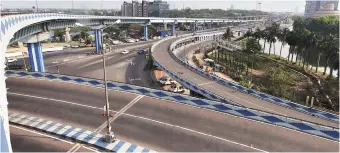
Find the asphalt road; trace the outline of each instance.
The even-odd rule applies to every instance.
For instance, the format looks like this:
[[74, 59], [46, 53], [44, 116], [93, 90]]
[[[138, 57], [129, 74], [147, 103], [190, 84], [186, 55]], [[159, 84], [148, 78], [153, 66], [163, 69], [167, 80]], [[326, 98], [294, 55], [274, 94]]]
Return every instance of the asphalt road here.
[[[157, 151], [166, 152], [195, 151], [215, 152], [219, 151], [228, 152], [268, 151], [275, 152], [287, 151], [296, 152], [324, 152], [328, 151], [335, 152], [339, 151], [339, 143], [337, 142], [275, 126], [231, 116], [229, 115], [189, 106], [147, 97], [143, 97], [133, 105], [122, 115], [117, 118], [112, 124], [112, 128], [117, 138], [149, 148]], [[100, 115], [103, 110], [104, 100], [104, 90], [102, 89], [60, 82], [54, 81], [46, 81], [31, 79], [8, 78], [7, 81], [9, 108], [9, 112], [21, 113], [38, 117], [91, 130], [94, 130], [104, 123], [105, 118]], [[119, 111], [138, 96], [134, 94], [115, 91], [109, 91], [110, 108], [114, 111]]]
[[[183, 79], [189, 80], [199, 86], [220, 96], [234, 101], [239, 104], [252, 108], [269, 112], [283, 115], [300, 119], [317, 123], [321, 124], [335, 127], [339, 127], [338, 123], [336, 123], [326, 120], [309, 115], [287, 108], [282, 107], [278, 105], [271, 103], [261, 99], [256, 98], [247, 94], [234, 90], [204, 77], [188, 69], [175, 61], [170, 55], [167, 51], [169, 47], [177, 38], [173, 38], [165, 41], [156, 46], [153, 53], [154, 58], [163, 66], [168, 70], [172, 72], [178, 74], [180, 71], [181, 73], [180, 77], [185, 78]], [[195, 49], [202, 44], [198, 44], [190, 47], [186, 48], [187, 51]]]
[[[60, 139], [56, 137], [47, 135], [43, 133], [24, 128], [23, 127], [10, 125], [10, 137], [12, 144], [12, 148], [13, 152], [66, 152], [70, 150], [75, 144], [72, 142]], [[97, 149], [90, 148], [82, 146], [78, 151], [79, 152], [98, 152]]]

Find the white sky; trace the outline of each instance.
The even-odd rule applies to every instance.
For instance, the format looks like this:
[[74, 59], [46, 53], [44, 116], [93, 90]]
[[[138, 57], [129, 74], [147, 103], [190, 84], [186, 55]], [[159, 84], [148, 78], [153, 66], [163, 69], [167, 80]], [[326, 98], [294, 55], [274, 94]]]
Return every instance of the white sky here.
[[[233, 5], [235, 9], [256, 9], [257, 0], [169, 0], [167, 1], [170, 5], [170, 9], [175, 9], [173, 8], [182, 9], [184, 5], [184, 7], [189, 7], [193, 9], [210, 8], [210, 9], [214, 8], [225, 9], [230, 8], [231, 5]], [[279, 0], [261, 0], [262, 5], [261, 6], [261, 10], [266, 11], [291, 12], [290, 11], [294, 12], [298, 9], [298, 12], [304, 12], [305, 0], [291, 0], [287, 1]], [[72, 8], [72, 0], [38, 0], [38, 8]], [[2, 8], [30, 8], [36, 5], [36, 0], [1, 0]], [[74, 8], [101, 9], [101, 0], [74, 0]], [[103, 0], [103, 9], [119, 9], [124, 0]], [[125, 1], [131, 2], [131, 0], [127, 0]], [[152, 1], [154, 0], [147, 0]]]

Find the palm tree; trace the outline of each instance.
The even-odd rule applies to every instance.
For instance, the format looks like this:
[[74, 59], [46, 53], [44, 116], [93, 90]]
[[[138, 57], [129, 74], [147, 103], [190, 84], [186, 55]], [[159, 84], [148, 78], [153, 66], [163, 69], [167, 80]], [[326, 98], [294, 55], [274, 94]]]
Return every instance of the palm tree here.
[[259, 27], [258, 26], [253, 34], [253, 38], [254, 36], [255, 40], [256, 38], [258, 45], [261, 38], [261, 31]]
[[287, 42], [286, 41], [287, 36], [290, 30], [287, 28], [283, 28], [285, 29], [280, 30], [277, 36], [278, 40], [282, 43], [281, 46], [280, 51], [280, 55], [279, 55], [281, 59], [281, 55], [283, 46], [285, 46]]
[[328, 37], [327, 35], [325, 42], [327, 46], [328, 49], [326, 51], [326, 63], [323, 74], [324, 75], [326, 74], [326, 70], [329, 65], [330, 69], [330, 73], [329, 76], [332, 76], [333, 74], [334, 64], [336, 60], [339, 56], [339, 38], [333, 35], [329, 35]]
[[223, 35], [223, 39], [226, 40], [230, 41], [232, 37], [234, 37], [232, 30], [231, 30], [229, 26], [226, 30], [226, 31]]

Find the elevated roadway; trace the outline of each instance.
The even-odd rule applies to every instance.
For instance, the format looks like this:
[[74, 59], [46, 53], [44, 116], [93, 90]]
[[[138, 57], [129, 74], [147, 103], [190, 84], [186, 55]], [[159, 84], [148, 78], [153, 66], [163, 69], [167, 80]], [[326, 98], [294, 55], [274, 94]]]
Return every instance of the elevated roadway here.
[[[256, 98], [247, 94], [240, 92], [217, 83], [194, 72], [182, 65], [172, 58], [168, 51], [169, 47], [174, 41], [179, 38], [171, 38], [155, 46], [154, 50], [152, 54], [155, 60], [166, 69], [184, 79], [189, 80], [194, 83], [200, 87], [218, 95], [222, 97], [233, 101], [244, 106], [268, 112], [282, 115], [304, 120], [334, 127], [339, 127], [338, 123], [337, 123], [319, 118], [287, 108], [271, 103], [261, 99]], [[197, 47], [202, 44], [199, 44], [186, 48], [186, 50], [191, 50]], [[208, 41], [204, 43], [212, 43]]]
[[[133, 143], [158, 151], [177, 152], [188, 151], [192, 152], [201, 151], [205, 151], [215, 152], [219, 151], [242, 152], [252, 152], [267, 151], [276, 152], [283, 151], [300, 152], [304, 151], [309, 152], [339, 152], [339, 143], [334, 141], [287, 129], [237, 117], [209, 110], [196, 108], [191, 106], [178, 104], [172, 102], [144, 96], [128, 109], [125, 113], [112, 123], [113, 130], [118, 138]], [[106, 119], [100, 114], [103, 110], [104, 100], [103, 89], [54, 81], [47, 81], [31, 79], [15, 78], [10, 77], [7, 81], [9, 108], [9, 112], [26, 114], [58, 122], [91, 130], [97, 129]], [[109, 90], [109, 96], [110, 106], [112, 111], [118, 111], [135, 99], [139, 95]]]

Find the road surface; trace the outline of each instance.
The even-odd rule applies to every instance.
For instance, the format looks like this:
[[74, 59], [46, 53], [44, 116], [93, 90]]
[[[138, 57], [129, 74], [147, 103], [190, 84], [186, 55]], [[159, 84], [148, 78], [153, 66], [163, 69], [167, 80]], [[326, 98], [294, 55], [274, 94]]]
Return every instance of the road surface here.
[[[229, 152], [268, 151], [274, 152], [285, 151], [300, 152], [305, 151], [312, 152], [339, 151], [338, 142], [333, 141], [283, 128], [240, 118], [212, 111], [152, 98], [148, 97], [143, 97], [128, 108], [124, 115], [120, 116], [111, 124], [117, 138], [133, 143], [158, 151], [165, 152], [180, 152], [185, 151], [194, 152], [198, 151], [203, 152], [231, 151]], [[104, 90], [100, 88], [96, 88], [54, 81], [46, 81], [31, 79], [10, 78], [7, 80], [9, 108], [9, 112], [26, 114], [90, 130], [94, 130], [104, 123], [105, 118], [100, 115], [103, 111], [104, 99]], [[138, 95], [123, 92], [113, 91], [109, 91], [110, 108], [114, 111], [118, 111], [135, 99]]]
[[[229, 99], [241, 105], [260, 110], [273, 113], [287, 116], [304, 120], [321, 124], [335, 127], [339, 127], [338, 123], [337, 123], [319, 118], [287, 108], [266, 101], [235, 90], [220, 84], [202, 76], [195, 72], [183, 66], [171, 57], [168, 51], [169, 46], [178, 38], [172, 38], [161, 43], [157, 45], [154, 49], [153, 55], [157, 62], [170, 71], [176, 74], [181, 73], [180, 77], [184, 79], [188, 80], [203, 88], [216, 94], [227, 99]], [[198, 44], [190, 47], [186, 48], [187, 51], [195, 49], [202, 44]]]

